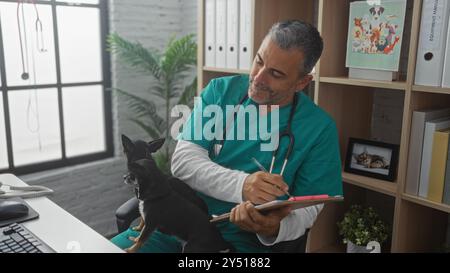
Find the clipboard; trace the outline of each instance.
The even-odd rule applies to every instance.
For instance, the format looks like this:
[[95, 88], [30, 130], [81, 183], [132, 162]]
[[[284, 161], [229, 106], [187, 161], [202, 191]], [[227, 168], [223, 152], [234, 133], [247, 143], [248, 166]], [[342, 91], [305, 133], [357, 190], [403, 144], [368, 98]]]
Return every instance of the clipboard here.
[[[276, 200], [259, 205], [255, 206], [256, 209], [261, 212], [265, 212], [283, 207], [288, 205], [292, 206], [292, 210], [303, 208], [320, 204], [323, 204], [335, 202], [341, 202], [345, 200], [342, 196], [338, 196], [330, 197], [326, 195], [319, 195], [317, 196], [306, 196], [294, 197], [287, 200]], [[209, 221], [212, 223], [217, 223], [222, 222], [228, 220], [230, 216], [230, 212], [214, 217]]]

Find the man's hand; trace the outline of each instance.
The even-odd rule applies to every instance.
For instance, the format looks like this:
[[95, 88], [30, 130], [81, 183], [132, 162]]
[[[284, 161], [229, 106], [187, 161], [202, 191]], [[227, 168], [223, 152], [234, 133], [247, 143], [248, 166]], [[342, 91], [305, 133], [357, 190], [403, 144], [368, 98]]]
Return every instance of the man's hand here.
[[291, 206], [287, 206], [276, 210], [269, 211], [271, 212], [263, 216], [254, 206], [251, 202], [248, 201], [237, 206], [231, 210], [230, 221], [240, 227], [241, 229], [252, 232], [262, 235], [270, 237], [276, 237], [279, 232], [280, 224], [281, 220], [289, 214], [291, 210]]
[[242, 192], [244, 202], [245, 201], [250, 201], [255, 204], [261, 204], [275, 200], [278, 197], [286, 194], [281, 190], [288, 191], [288, 186], [283, 180], [282, 176], [276, 174], [272, 174], [264, 172], [257, 172], [250, 175], [245, 179]]

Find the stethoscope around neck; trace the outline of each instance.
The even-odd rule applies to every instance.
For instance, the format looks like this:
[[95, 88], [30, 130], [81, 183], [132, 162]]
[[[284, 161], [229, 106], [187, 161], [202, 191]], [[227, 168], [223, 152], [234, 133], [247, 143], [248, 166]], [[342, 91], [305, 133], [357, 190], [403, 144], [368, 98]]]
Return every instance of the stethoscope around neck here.
[[[272, 156], [271, 164], [270, 166], [269, 173], [272, 173], [277, 155], [279, 150], [280, 144], [283, 137], [287, 137], [289, 139], [289, 143], [287, 151], [285, 155], [282, 167], [280, 174], [282, 176], [288, 162], [294, 146], [295, 138], [292, 132], [292, 127], [291, 127], [294, 115], [295, 115], [297, 104], [298, 106], [298, 95], [296, 92], [293, 99], [292, 107], [291, 107], [287, 126], [285, 130], [280, 133], [279, 136], [278, 147], [273, 151]], [[218, 149], [216, 149], [216, 154], [217, 156], [223, 146], [228, 130], [229, 126], [227, 125], [225, 130], [223, 134], [222, 140], [220, 140], [218, 145]], [[240, 106], [249, 98], [247, 93], [238, 103], [238, 108], [234, 112], [234, 121], [236, 121], [236, 116]]]

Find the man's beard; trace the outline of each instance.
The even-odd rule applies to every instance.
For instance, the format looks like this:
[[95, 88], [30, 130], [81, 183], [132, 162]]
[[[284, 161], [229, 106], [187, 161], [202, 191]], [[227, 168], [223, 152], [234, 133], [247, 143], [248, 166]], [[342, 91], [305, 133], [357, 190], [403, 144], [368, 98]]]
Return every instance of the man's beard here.
[[264, 102], [257, 102], [260, 103], [267, 103], [272, 102], [276, 93], [275, 91], [268, 86], [263, 84], [254, 84], [254, 79], [250, 78], [249, 84], [250, 83], [250, 90], [258, 94], [264, 92], [268, 94], [267, 100], [266, 98]]

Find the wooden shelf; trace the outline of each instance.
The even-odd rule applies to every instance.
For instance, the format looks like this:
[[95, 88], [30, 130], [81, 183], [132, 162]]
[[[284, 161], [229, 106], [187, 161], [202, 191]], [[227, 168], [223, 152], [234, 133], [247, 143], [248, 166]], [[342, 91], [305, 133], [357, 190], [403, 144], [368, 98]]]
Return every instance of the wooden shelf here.
[[249, 74], [250, 72], [250, 70], [233, 69], [223, 68], [205, 67], [203, 67], [203, 71], [210, 72], [226, 73], [231, 74]]
[[[229, 74], [250, 74], [250, 70], [232, 69], [222, 68], [204, 67], [203, 66], [203, 71], [208, 72], [226, 73]], [[313, 77], [313, 81], [316, 81], [317, 75], [314, 73], [310, 75], [314, 76]]]
[[397, 183], [389, 182], [377, 179], [362, 176], [343, 172], [342, 175], [343, 181], [347, 183], [368, 189], [374, 191], [389, 195], [395, 197], [397, 189]]
[[393, 82], [377, 81], [371, 80], [353, 79], [346, 77], [320, 77], [320, 82], [338, 84], [345, 85], [358, 86], [378, 88], [389, 89], [402, 90], [406, 90], [406, 82]]
[[405, 194], [402, 194], [402, 199], [418, 204], [424, 206], [438, 210], [448, 213], [450, 213], [450, 205], [447, 205], [442, 203], [438, 203], [416, 196], [407, 194], [403, 193]]
[[425, 86], [413, 85], [412, 90], [414, 91], [431, 93], [446, 94], [450, 94], [450, 88], [435, 87], [429, 86]]

